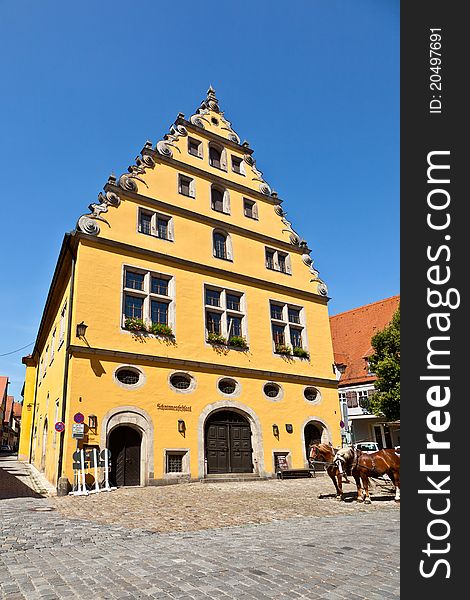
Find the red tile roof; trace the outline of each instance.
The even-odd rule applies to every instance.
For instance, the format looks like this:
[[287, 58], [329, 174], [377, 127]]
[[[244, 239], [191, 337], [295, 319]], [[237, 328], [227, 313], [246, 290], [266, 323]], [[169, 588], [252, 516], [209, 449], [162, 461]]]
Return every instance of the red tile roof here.
[[12, 396], [7, 396], [4, 416], [3, 418], [4, 422], [8, 423], [10, 421], [11, 413], [14, 401], [14, 397]]
[[13, 405], [13, 416], [16, 418], [20, 418], [22, 413], [22, 403], [18, 402], [14, 402]]
[[3, 398], [8, 385], [9, 380], [7, 376], [0, 376], [0, 405]]
[[339, 387], [363, 383], [369, 383], [375, 381], [376, 377], [368, 374], [367, 357], [374, 353], [370, 342], [373, 335], [384, 328], [391, 320], [399, 305], [400, 297], [398, 295], [335, 315], [330, 318], [333, 347], [336, 364], [346, 364], [346, 368], [339, 382]]

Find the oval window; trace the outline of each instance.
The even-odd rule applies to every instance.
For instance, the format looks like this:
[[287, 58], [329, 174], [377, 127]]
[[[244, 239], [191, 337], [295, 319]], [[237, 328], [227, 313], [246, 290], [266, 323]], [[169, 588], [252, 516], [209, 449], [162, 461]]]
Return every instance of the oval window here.
[[306, 400], [310, 402], [314, 402], [320, 399], [320, 395], [318, 390], [316, 388], [312, 387], [306, 387], [304, 391], [304, 396]]
[[119, 382], [125, 385], [130, 386], [137, 385], [140, 381], [141, 377], [141, 373], [139, 370], [130, 368], [128, 367], [119, 369], [116, 373], [116, 377]]
[[191, 376], [189, 374], [181, 373], [175, 373], [170, 378], [170, 382], [171, 386], [178, 390], [187, 390], [190, 388], [192, 380]]
[[266, 396], [270, 398], [276, 398], [280, 395], [281, 389], [279, 385], [274, 383], [267, 383], [266, 385], [265, 383], [263, 390]]
[[219, 381], [218, 386], [218, 387], [221, 392], [225, 394], [230, 395], [234, 394], [237, 388], [237, 383], [235, 380], [228, 378], [224, 378]]

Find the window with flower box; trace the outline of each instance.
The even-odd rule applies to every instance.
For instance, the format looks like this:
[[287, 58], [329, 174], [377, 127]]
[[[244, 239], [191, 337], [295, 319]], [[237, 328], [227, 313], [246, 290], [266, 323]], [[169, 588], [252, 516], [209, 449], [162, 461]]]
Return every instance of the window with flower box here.
[[302, 307], [292, 305], [285, 303], [274, 301], [270, 301], [270, 311], [272, 334], [272, 339], [274, 352], [281, 354], [287, 354], [305, 358], [309, 357], [306, 348], [306, 341], [304, 315], [304, 311]]
[[[246, 318], [245, 297], [243, 293], [211, 286], [205, 286], [204, 294], [205, 302], [206, 328], [207, 340], [211, 342], [224, 343], [242, 349], [247, 349], [246, 334]], [[220, 336], [217, 339], [213, 336]]]
[[174, 304], [174, 279], [171, 275], [153, 272], [128, 266], [125, 266], [123, 277], [123, 304], [122, 327], [135, 332], [148, 332], [163, 335], [170, 335], [174, 330], [175, 311]]

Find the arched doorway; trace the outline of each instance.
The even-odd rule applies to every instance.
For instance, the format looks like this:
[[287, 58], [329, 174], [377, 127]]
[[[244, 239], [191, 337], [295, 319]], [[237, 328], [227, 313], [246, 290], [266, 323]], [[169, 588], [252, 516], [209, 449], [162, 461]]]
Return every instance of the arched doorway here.
[[40, 470], [43, 471], [45, 470], [46, 458], [47, 449], [48, 427], [48, 422], [47, 417], [44, 424], [42, 440], [42, 446], [41, 459]]
[[244, 416], [235, 411], [221, 410], [210, 415], [205, 424], [205, 443], [208, 474], [227, 473], [253, 473], [253, 451], [251, 438], [252, 434], [249, 422]]
[[[320, 425], [314, 422], [310, 422], [305, 425], [304, 433], [305, 445], [305, 455], [308, 461], [309, 455], [309, 448], [310, 444], [315, 443], [322, 443], [322, 429]], [[317, 464], [315, 466], [316, 470], [324, 470], [324, 466]]]
[[130, 426], [122, 425], [113, 429], [109, 435], [108, 447], [111, 453], [111, 464], [110, 479], [112, 483], [118, 486], [138, 486], [141, 482], [141, 450], [142, 438], [140, 432], [136, 429]]

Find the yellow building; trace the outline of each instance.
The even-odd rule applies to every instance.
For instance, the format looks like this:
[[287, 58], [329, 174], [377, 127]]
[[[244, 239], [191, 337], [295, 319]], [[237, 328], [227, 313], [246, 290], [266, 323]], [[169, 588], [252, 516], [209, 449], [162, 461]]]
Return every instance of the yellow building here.
[[[79, 217], [76, 230], [65, 236], [32, 355], [26, 358], [23, 426], [19, 455], [35, 464], [63, 493], [73, 479], [72, 456], [77, 447], [109, 447], [112, 457], [112, 479], [119, 485], [145, 485], [218, 476], [273, 476], [278, 455], [284, 455], [292, 468], [307, 467], [306, 446], [314, 439], [340, 444], [339, 407], [327, 305], [327, 289], [313, 265], [309, 248], [292, 227], [282, 207], [282, 201], [263, 178], [247, 141], [242, 143], [221, 110], [212, 87], [198, 110], [188, 120], [180, 113], [168, 134], [155, 145], [147, 141], [134, 165], [118, 178], [111, 176], [89, 213]], [[72, 438], [72, 425], [77, 412], [85, 417], [85, 438]], [[55, 432], [54, 424], [63, 421], [65, 432]]]

